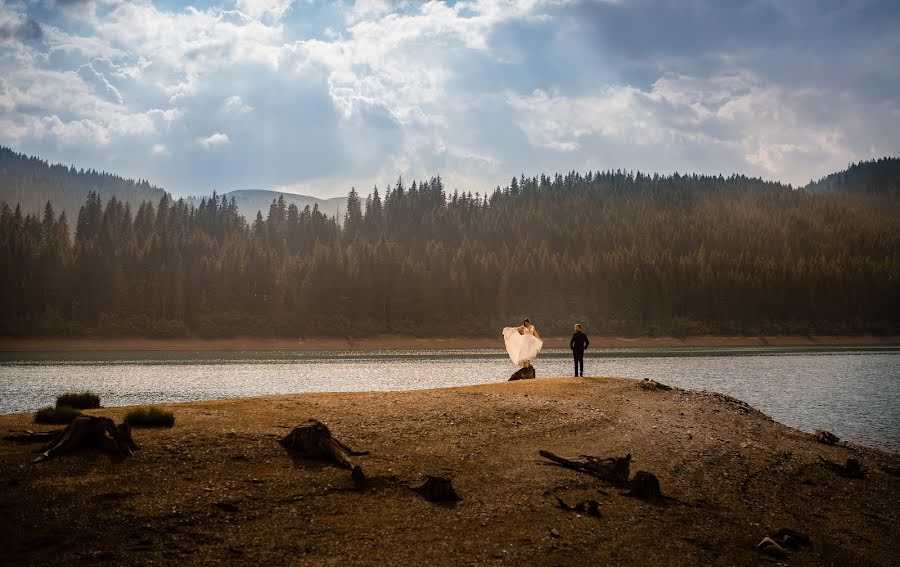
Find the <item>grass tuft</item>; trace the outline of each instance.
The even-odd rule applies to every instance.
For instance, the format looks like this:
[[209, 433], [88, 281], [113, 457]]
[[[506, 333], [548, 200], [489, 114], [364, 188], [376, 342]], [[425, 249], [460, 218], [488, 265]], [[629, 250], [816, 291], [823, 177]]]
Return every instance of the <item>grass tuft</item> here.
[[57, 397], [56, 404], [57, 407], [66, 407], [82, 409], [91, 409], [100, 407], [100, 398], [97, 394], [90, 392], [81, 392], [77, 393], [65, 393]]
[[81, 414], [80, 410], [66, 406], [60, 406], [56, 407], [48, 406], [37, 411], [34, 418], [35, 423], [41, 423], [58, 424], [69, 423]]
[[173, 413], [153, 406], [135, 408], [129, 411], [124, 418], [125, 423], [133, 427], [173, 427], [175, 419]]

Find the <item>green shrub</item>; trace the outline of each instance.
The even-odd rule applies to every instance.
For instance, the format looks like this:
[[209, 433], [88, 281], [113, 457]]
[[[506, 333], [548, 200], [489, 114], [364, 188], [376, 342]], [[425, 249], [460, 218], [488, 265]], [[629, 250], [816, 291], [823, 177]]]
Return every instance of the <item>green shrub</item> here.
[[56, 424], [69, 423], [81, 414], [80, 410], [66, 406], [47, 406], [37, 411], [34, 418], [35, 423], [47, 423]]
[[100, 398], [97, 394], [90, 392], [81, 392], [79, 393], [65, 393], [57, 397], [56, 404], [57, 407], [66, 407], [82, 409], [100, 408]]
[[173, 427], [175, 419], [172, 413], [153, 406], [147, 407], [140, 407], [132, 409], [125, 415], [124, 422], [133, 427]]

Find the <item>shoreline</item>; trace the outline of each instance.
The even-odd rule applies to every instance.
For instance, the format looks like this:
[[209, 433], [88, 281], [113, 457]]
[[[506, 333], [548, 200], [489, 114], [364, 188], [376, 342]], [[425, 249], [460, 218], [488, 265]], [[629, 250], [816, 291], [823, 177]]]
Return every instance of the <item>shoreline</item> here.
[[[900, 544], [893, 535], [900, 516], [894, 505], [900, 486], [900, 456], [850, 444], [822, 445], [810, 435], [778, 423], [740, 401], [714, 393], [642, 388], [639, 381], [619, 378], [553, 378], [408, 392], [313, 393], [162, 404], [177, 417], [172, 429], [134, 429], [139, 451], [124, 460], [89, 450], [29, 466], [38, 447], [0, 441], [0, 485], [6, 529], [0, 531], [0, 546], [10, 563], [44, 565], [104, 559], [119, 564], [197, 564], [278, 565], [491, 564], [638, 565], [757, 564], [768, 560], [755, 546], [766, 535], [784, 527], [808, 534], [812, 545], [787, 551], [791, 564], [898, 564]], [[627, 490], [546, 462], [537, 453], [542, 449], [573, 458], [582, 453], [602, 457], [632, 455], [631, 476], [641, 469], [657, 475], [666, 501], [654, 503], [627, 496]], [[355, 484], [347, 470], [299, 459], [277, 443], [294, 427], [312, 416], [326, 424], [337, 439], [368, 454], [351, 457], [364, 470], [366, 481]], [[451, 505], [431, 504], [412, 491], [428, 474], [450, 478], [462, 501]], [[842, 463], [855, 457], [867, 471], [863, 478], [845, 478], [821, 465], [820, 458]], [[0, 430], [55, 429], [31, 423], [31, 414], [0, 415]], [[599, 518], [561, 508], [556, 497], [570, 503], [598, 501]], [[120, 421], [129, 408], [113, 407], [86, 411]]]
[[[90, 338], [0, 338], [0, 352], [78, 352], [101, 351], [325, 351], [368, 350], [412, 350], [503, 349], [503, 343], [498, 334], [497, 338], [468, 338], [462, 337], [422, 338], [399, 336], [356, 338], [265, 339], [261, 338], [207, 339]], [[591, 347], [595, 349], [638, 348], [715, 348], [742, 347], [821, 347], [854, 346], [900, 346], [900, 336], [793, 336], [700, 336], [680, 338], [674, 337], [615, 337], [599, 336], [591, 337]], [[569, 337], [544, 337], [544, 348], [568, 348]]]

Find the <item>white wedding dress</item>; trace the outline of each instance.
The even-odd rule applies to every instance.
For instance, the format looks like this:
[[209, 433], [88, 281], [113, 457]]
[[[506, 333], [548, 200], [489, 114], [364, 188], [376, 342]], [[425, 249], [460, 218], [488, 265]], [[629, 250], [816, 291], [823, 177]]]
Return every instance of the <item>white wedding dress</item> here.
[[533, 360], [541, 350], [543, 342], [533, 334], [533, 328], [526, 328], [521, 335], [516, 327], [505, 327], [502, 332], [506, 348], [512, 362], [516, 365], [522, 367], [530, 366]]

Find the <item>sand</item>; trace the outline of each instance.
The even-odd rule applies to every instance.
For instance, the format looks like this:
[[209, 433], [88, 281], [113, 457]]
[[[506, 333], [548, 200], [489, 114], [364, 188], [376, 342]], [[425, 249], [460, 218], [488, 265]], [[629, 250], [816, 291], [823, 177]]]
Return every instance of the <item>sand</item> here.
[[[503, 349], [502, 337], [467, 338], [463, 337], [425, 338], [391, 336], [364, 338], [263, 339], [259, 338], [211, 339], [79, 338], [0, 338], [0, 352], [72, 352], [95, 351], [244, 351], [289, 350], [314, 351], [443, 349]], [[591, 348], [682, 348], [797, 346], [900, 346], [900, 337], [896, 336], [699, 336], [682, 338], [668, 337], [617, 337], [591, 336]], [[568, 348], [570, 337], [544, 337], [544, 348]]]
[[[738, 565], [770, 563], [755, 545], [770, 531], [788, 527], [810, 535], [812, 546], [788, 552], [790, 565], [900, 565], [900, 478], [895, 476], [900, 456], [848, 445], [825, 446], [811, 436], [779, 424], [741, 402], [717, 394], [642, 389], [637, 381], [616, 378], [548, 379], [426, 391], [290, 395], [166, 405], [177, 416], [174, 429], [136, 429], [133, 436], [141, 448], [132, 458], [118, 459], [91, 450], [32, 465], [36, 446], [0, 441], [0, 565], [46, 565], [107, 561], [112, 564], [363, 565]], [[580, 473], [548, 464], [537, 452], [543, 448], [568, 457], [586, 454], [602, 457], [633, 455], [631, 471], [646, 470], [658, 476], [667, 501], [653, 504], [627, 496], [626, 491]], [[365, 486], [355, 485], [346, 469], [294, 459], [277, 441], [309, 416], [323, 421], [340, 441], [371, 454], [354, 458], [369, 478]], [[449, 476], [463, 500], [453, 505], [432, 504], [411, 491], [427, 474]], [[856, 457], [868, 471], [864, 479], [846, 479], [820, 465], [819, 457], [842, 462]], [[599, 500], [602, 518], [561, 509], [555, 496], [570, 502]], [[22, 414], [0, 416], [0, 431], [44, 428]], [[121, 420], [126, 408], [107, 408], [88, 412]]]

